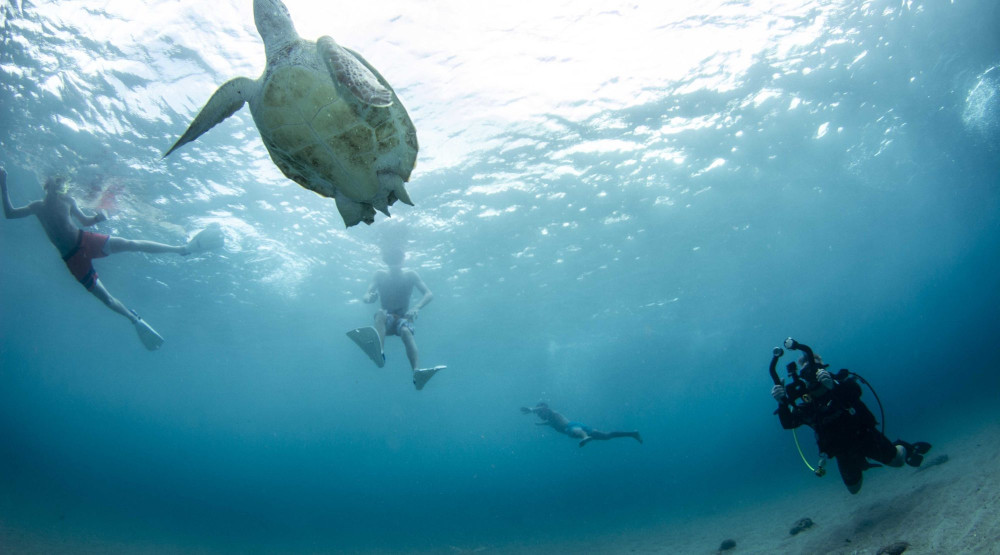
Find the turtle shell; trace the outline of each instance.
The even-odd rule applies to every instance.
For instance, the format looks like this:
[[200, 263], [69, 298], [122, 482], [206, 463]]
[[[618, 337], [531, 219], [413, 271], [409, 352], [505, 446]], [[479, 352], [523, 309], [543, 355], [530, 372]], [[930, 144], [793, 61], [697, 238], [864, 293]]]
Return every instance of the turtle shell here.
[[[269, 68], [256, 99], [251, 105], [257, 127], [273, 161], [289, 179], [323, 196], [336, 197], [338, 192], [357, 202], [371, 205], [379, 195], [387, 197], [386, 204], [391, 204], [396, 197], [381, 189], [377, 173], [387, 171], [398, 174], [404, 182], [408, 180], [415, 163], [418, 148], [415, 129], [405, 110], [393, 92], [393, 104], [386, 107], [371, 106], [359, 100], [345, 87], [335, 81], [324, 66], [315, 67], [299, 64], [287, 64]], [[375, 70], [358, 56], [386, 88], [390, 87]]]

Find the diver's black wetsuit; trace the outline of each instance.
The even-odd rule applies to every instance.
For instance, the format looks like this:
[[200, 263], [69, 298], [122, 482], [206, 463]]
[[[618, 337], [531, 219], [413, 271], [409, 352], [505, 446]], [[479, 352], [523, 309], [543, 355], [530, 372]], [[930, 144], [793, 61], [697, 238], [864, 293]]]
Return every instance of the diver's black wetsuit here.
[[782, 402], [776, 412], [784, 429], [794, 429], [804, 424], [814, 429], [820, 452], [836, 459], [843, 482], [850, 488], [861, 483], [863, 470], [872, 466], [865, 458], [872, 459], [885, 464], [892, 462], [897, 452], [895, 445], [878, 430], [876, 418], [860, 399], [863, 390], [852, 377], [836, 383], [831, 391], [819, 387], [820, 394], [809, 401], [793, 406]]

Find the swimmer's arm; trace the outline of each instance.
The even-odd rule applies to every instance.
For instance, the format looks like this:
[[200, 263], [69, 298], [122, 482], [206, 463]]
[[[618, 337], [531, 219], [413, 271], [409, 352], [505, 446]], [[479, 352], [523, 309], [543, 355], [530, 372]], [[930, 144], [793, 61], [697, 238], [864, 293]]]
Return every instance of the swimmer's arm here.
[[71, 213], [83, 226], [91, 226], [106, 220], [109, 218], [101, 211], [99, 210], [92, 216], [86, 216], [78, 206], [76, 200], [71, 198], [70, 200], [71, 206]]
[[535, 425], [546, 426], [551, 426], [556, 427], [546, 415], [540, 414], [541, 410], [539, 407], [521, 407], [520, 411], [524, 414], [535, 414], [544, 420], [540, 422], [535, 422]]
[[410, 320], [415, 319], [419, 310], [431, 302], [433, 295], [432, 293], [416, 272], [411, 272], [414, 286], [418, 291], [422, 293], [422, 297], [413, 308], [408, 311], [406, 315]]
[[2, 193], [2, 199], [5, 217], [8, 219], [16, 219], [21, 218], [35, 214], [42, 204], [40, 201], [34, 201], [23, 207], [14, 207], [10, 200], [6, 180], [7, 175], [5, 169], [0, 168], [0, 193]]
[[373, 282], [364, 296], [363, 295], [362, 301], [367, 304], [375, 302], [378, 298], [378, 292], [377, 283]]
[[368, 304], [375, 302], [379, 297], [379, 285], [384, 277], [385, 272], [379, 270], [374, 276], [368, 290], [361, 300], [365, 303]]

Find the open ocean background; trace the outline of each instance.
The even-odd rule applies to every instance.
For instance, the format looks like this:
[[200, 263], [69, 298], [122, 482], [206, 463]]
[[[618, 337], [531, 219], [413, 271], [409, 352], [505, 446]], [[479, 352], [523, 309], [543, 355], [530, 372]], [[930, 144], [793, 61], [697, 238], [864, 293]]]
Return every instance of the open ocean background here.
[[[874, 385], [885, 407], [889, 438], [945, 442], [948, 426], [995, 411], [1000, 385], [993, 352], [1000, 323], [1000, 5], [994, 0], [625, 2], [515, 1], [492, 5], [465, 1], [286, 2], [303, 38], [327, 35], [363, 54], [392, 83], [416, 124], [422, 149], [408, 189], [417, 207], [395, 206], [393, 218], [345, 230], [333, 203], [287, 181], [270, 162], [248, 111], [243, 110], [167, 160], [160, 158], [220, 83], [238, 75], [257, 78], [265, 63], [249, 0], [3, 2], [0, 13], [0, 155], [15, 206], [39, 198], [46, 175], [67, 173], [84, 209], [107, 208], [113, 217], [96, 231], [178, 244], [212, 221], [224, 227], [225, 251], [190, 257], [119, 254], [95, 263], [107, 288], [151, 323], [167, 340], [160, 352], [146, 352], [128, 324], [76, 284], [34, 218], [0, 223], [0, 521], [8, 538], [56, 538], [66, 546], [101, 541], [165, 551], [428, 551], [618, 534], [666, 522], [673, 526], [784, 494], [848, 495], [835, 471], [821, 482], [808, 473], [774, 415], [767, 369], [771, 349], [789, 335], [814, 347], [834, 368], [851, 367]], [[401, 342], [390, 337], [386, 368], [378, 370], [344, 334], [371, 321], [373, 307], [359, 302], [380, 262], [378, 244], [401, 235], [409, 241], [409, 261], [436, 295], [415, 325], [423, 365], [448, 364], [420, 393], [413, 389]], [[646, 441], [593, 442], [584, 449], [517, 410], [538, 401], [598, 429], [639, 429]], [[866, 489], [875, 488], [887, 469], [866, 473]], [[816, 447], [805, 432], [804, 451], [813, 460]]]

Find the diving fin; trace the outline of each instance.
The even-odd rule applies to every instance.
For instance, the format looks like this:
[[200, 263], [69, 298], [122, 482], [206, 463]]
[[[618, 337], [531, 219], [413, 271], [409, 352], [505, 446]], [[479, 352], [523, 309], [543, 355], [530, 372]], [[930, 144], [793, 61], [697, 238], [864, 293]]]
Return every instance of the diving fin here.
[[377, 331], [372, 327], [362, 327], [347, 332], [347, 336], [355, 342], [369, 357], [379, 368], [385, 367], [386, 358], [382, 347], [382, 343]]
[[217, 223], [211, 223], [206, 228], [195, 234], [187, 244], [187, 254], [199, 253], [224, 247], [225, 239], [221, 226]]
[[905, 459], [906, 464], [913, 467], [919, 467], [923, 461], [923, 456], [932, 448], [931, 444], [924, 442], [918, 442], [911, 444], [901, 440], [897, 440], [894, 445], [902, 446], [906, 450]]
[[134, 323], [139, 339], [148, 350], [153, 351], [158, 350], [164, 342], [164, 339], [144, 320], [132, 309], [132, 313], [137, 319]]
[[442, 365], [429, 368], [413, 370], [413, 384], [417, 390], [422, 390], [425, 385], [437, 372], [446, 368], [447, 367]]
[[924, 442], [917, 442], [908, 447], [908, 453], [906, 459], [907, 464], [914, 467], [919, 467], [923, 461], [923, 456], [932, 448], [931, 444]]

